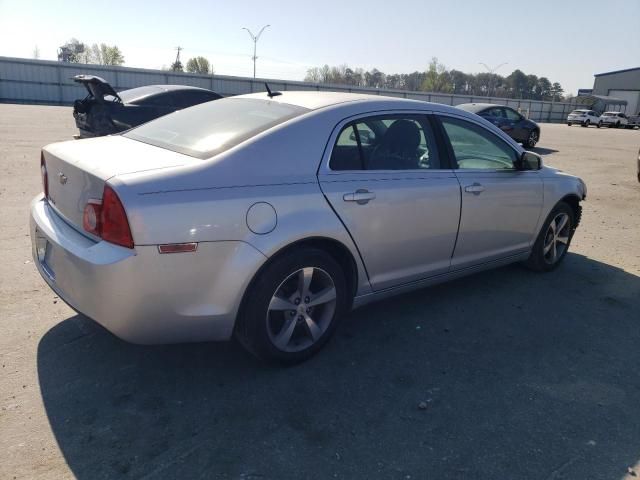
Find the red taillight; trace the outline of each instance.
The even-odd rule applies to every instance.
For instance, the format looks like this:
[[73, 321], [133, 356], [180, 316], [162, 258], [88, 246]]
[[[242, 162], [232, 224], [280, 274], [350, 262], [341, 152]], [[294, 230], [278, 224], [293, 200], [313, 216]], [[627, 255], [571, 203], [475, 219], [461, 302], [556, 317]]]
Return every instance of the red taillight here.
[[119, 198], [113, 189], [106, 184], [103, 193], [101, 216], [100, 219], [101, 233], [101, 237], [105, 240], [118, 245], [129, 248], [134, 248], [133, 240], [125, 210]]
[[40, 167], [41, 171], [42, 180], [43, 186], [43, 191], [46, 198], [50, 197], [49, 196], [48, 185], [48, 175], [46, 167], [46, 163], [45, 161], [43, 152], [41, 151]]
[[101, 202], [96, 200], [91, 199], [85, 207], [83, 217], [83, 228], [88, 232], [98, 236], [104, 240], [128, 248], [133, 248], [134, 244], [126, 213], [122, 204], [119, 198], [113, 189], [109, 186], [105, 185]]

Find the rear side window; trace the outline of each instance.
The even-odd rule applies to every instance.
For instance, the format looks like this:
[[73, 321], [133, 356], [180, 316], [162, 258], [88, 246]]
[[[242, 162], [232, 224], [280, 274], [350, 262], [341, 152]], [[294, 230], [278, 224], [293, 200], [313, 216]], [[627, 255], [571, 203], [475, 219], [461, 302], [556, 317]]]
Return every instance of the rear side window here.
[[500, 118], [504, 118], [505, 116], [503, 110], [503, 109], [495, 107], [486, 110], [480, 113], [481, 116], [486, 116]]
[[302, 107], [267, 100], [243, 98], [226, 98], [211, 102], [204, 103], [164, 116], [133, 129], [124, 134], [125, 137], [202, 159], [208, 158], [232, 147], [270, 128], [309, 111]]
[[399, 170], [440, 169], [441, 165], [433, 132], [427, 117], [418, 115], [389, 115], [365, 118], [349, 124], [342, 129], [336, 141], [330, 161], [330, 168], [335, 171], [354, 170]]
[[480, 169], [495, 170], [514, 169], [514, 163], [517, 159], [517, 152], [502, 140], [491, 132], [470, 122], [448, 117], [441, 117], [441, 121], [452, 148], [458, 169]]

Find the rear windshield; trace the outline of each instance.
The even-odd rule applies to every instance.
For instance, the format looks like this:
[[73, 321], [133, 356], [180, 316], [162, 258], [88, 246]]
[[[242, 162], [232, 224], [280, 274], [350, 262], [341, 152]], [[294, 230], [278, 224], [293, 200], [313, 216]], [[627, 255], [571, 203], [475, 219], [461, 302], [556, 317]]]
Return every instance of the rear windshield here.
[[606, 112], [602, 115], [605, 116], [617, 116], [618, 114], [618, 112]]
[[118, 93], [119, 97], [121, 98], [123, 103], [130, 103], [145, 97], [162, 92], [162, 89], [154, 86], [142, 86], [144, 87], [139, 87], [122, 91]]
[[570, 113], [575, 114], [584, 114], [588, 112], [585, 110], [574, 110], [574, 111]]
[[211, 102], [205, 103], [161, 117], [131, 130], [124, 134], [125, 137], [202, 159], [208, 158], [232, 147], [270, 128], [309, 111], [305, 108], [266, 100], [241, 98], [226, 98]]

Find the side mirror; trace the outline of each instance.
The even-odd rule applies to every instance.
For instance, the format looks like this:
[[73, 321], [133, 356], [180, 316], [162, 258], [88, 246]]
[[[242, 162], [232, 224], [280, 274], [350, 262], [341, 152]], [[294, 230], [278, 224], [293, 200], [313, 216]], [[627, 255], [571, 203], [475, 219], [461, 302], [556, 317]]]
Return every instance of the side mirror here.
[[522, 154], [519, 160], [515, 164], [515, 169], [525, 171], [530, 170], [539, 170], [542, 168], [543, 164], [541, 156], [533, 152], [526, 151], [522, 153]]

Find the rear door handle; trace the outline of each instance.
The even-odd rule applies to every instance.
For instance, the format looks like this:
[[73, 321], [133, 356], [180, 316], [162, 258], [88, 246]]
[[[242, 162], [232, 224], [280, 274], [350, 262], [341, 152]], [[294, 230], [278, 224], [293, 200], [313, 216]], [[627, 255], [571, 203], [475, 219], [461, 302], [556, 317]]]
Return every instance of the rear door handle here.
[[484, 186], [478, 183], [474, 183], [474, 184], [466, 186], [465, 186], [464, 190], [468, 193], [472, 193], [476, 195], [478, 195], [485, 190]]
[[343, 200], [347, 202], [356, 202], [361, 205], [367, 203], [371, 200], [375, 199], [376, 197], [375, 193], [369, 191], [365, 189], [360, 189], [355, 192], [343, 194]]

